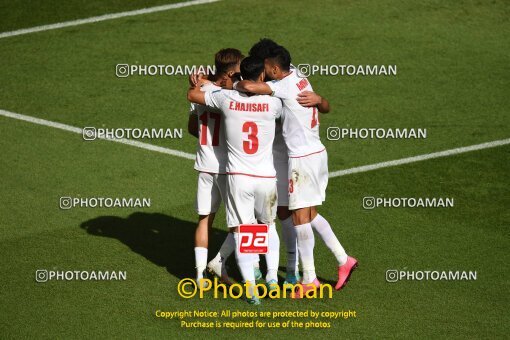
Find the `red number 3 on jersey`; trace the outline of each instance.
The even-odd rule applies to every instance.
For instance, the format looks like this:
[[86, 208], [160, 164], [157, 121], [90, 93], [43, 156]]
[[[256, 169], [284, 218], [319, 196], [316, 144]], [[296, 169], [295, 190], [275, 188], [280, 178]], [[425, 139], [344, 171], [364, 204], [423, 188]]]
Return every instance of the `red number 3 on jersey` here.
[[243, 147], [244, 151], [248, 154], [253, 154], [257, 152], [259, 144], [257, 136], [258, 132], [258, 127], [256, 123], [252, 122], [245, 122], [243, 125], [242, 130], [244, 133], [248, 133], [248, 137], [247, 135], [248, 140], [244, 140], [243, 143]]

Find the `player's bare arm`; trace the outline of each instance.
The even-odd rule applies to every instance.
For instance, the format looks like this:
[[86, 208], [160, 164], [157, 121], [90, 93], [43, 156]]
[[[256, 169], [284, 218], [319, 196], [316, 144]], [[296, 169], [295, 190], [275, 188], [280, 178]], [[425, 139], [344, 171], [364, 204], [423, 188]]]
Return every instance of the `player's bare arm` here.
[[266, 83], [262, 82], [258, 82], [249, 80], [242, 80], [236, 84], [235, 89], [241, 92], [245, 92], [263, 95], [271, 95], [272, 91], [270, 87]]
[[329, 102], [324, 98], [318, 94], [314, 92], [310, 91], [304, 91], [300, 93], [299, 93], [297, 99], [298, 103], [305, 107], [312, 107], [316, 106], [321, 113], [328, 113], [330, 110]]
[[317, 105], [317, 107], [320, 113], [329, 113], [330, 109], [330, 107], [329, 103], [326, 99], [321, 97], [322, 98], [321, 103]]
[[190, 87], [188, 91], [187, 96], [188, 101], [199, 104], [204, 105], [206, 105], [205, 98], [205, 92], [201, 91], [201, 90], [199, 86], [194, 86], [196, 87]]
[[198, 116], [195, 114], [190, 114], [188, 120], [188, 133], [197, 138], [199, 137], [198, 132]]

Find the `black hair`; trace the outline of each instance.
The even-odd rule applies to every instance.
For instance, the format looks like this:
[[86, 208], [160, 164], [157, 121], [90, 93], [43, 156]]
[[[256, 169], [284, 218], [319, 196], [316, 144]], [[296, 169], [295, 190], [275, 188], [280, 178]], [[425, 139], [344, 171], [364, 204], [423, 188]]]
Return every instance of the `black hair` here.
[[243, 80], [249, 80], [256, 81], [260, 75], [260, 74], [264, 72], [264, 60], [260, 58], [253, 56], [248, 56], [241, 61], [240, 67], [241, 73]]
[[271, 50], [279, 46], [277, 43], [270, 39], [266, 38], [262, 38], [259, 42], [255, 43], [251, 48], [248, 55], [257, 57], [263, 60], [269, 57], [270, 53]]
[[270, 54], [267, 58], [271, 61], [275, 63], [280, 66], [281, 69], [285, 71], [289, 71], [290, 70], [291, 58], [290, 54], [287, 49], [282, 46], [278, 45], [270, 50]]

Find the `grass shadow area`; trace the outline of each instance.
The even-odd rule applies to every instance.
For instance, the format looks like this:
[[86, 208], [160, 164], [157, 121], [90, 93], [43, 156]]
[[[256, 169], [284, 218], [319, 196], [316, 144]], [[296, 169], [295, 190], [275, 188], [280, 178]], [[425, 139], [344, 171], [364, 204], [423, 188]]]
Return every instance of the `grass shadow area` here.
[[[84, 222], [79, 226], [90, 235], [113, 238], [119, 240], [133, 251], [158, 266], [165, 267], [170, 274], [180, 279], [188, 277], [195, 278], [194, 247], [194, 236], [196, 223], [160, 213], [152, 213], [136, 212], [125, 218], [114, 216], [100, 216]], [[209, 250], [210, 257], [215, 254], [228, 234], [228, 232], [212, 228], [209, 233], [209, 244], [213, 246]], [[122, 256], [122, 254], [117, 254], [116, 256]]]

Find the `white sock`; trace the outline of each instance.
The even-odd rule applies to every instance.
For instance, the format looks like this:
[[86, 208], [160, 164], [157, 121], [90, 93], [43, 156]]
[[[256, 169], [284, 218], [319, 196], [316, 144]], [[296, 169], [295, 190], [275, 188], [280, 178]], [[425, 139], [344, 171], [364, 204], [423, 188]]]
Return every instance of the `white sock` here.
[[275, 223], [269, 226], [268, 233], [268, 251], [265, 256], [267, 267], [266, 283], [272, 280], [278, 280], [277, 274], [279, 263], [279, 255], [280, 243], [279, 236], [276, 230]]
[[287, 255], [287, 261], [286, 270], [287, 274], [293, 274], [298, 272], [298, 263], [297, 240], [297, 233], [292, 220], [292, 217], [288, 217], [287, 219], [281, 221], [282, 229], [282, 237], [286, 245]]
[[196, 247], [194, 248], [195, 254], [195, 260], [197, 275], [197, 280], [203, 278], [203, 273], [206, 267], [207, 263], [208, 249], [203, 247]]
[[225, 264], [227, 259], [234, 251], [236, 246], [234, 237], [233, 233], [229, 232], [221, 247], [219, 251], [215, 257], [211, 262], [221, 262], [222, 266], [221, 268], [222, 274], [223, 275], [227, 276], [226, 268]]
[[315, 229], [327, 246], [332, 252], [336, 258], [340, 266], [346, 263], [348, 257], [344, 249], [337, 238], [327, 220], [318, 213], [317, 216], [312, 220], [311, 225]]
[[314, 248], [314, 236], [312, 228], [310, 223], [295, 226], [297, 233], [297, 237], [299, 256], [301, 257], [301, 261], [303, 269], [303, 283], [306, 284], [313, 282], [316, 278], [314, 263], [314, 256], [313, 252]]
[[254, 296], [255, 278], [253, 267], [253, 263], [255, 262], [255, 257], [259, 257], [254, 254], [244, 253], [240, 253], [239, 248], [239, 234], [235, 232], [235, 241], [236, 245], [235, 249], [236, 259], [240, 272], [243, 278], [244, 282], [250, 283], [249, 292], [250, 296]]

